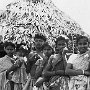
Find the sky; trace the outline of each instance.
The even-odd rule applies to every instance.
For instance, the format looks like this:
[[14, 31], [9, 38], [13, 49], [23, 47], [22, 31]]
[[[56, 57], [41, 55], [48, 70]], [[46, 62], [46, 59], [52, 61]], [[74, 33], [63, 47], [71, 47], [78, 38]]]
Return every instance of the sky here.
[[[74, 20], [80, 25], [84, 32], [85, 32], [90, 35], [90, 24], [89, 26], [90, 22], [90, 0], [52, 0], [52, 1], [58, 9], [59, 9], [64, 12], [68, 15], [70, 16], [70, 18]], [[14, 1], [17, 1], [15, 0], [0, 0], [0, 10], [5, 10], [6, 9], [6, 5]]]

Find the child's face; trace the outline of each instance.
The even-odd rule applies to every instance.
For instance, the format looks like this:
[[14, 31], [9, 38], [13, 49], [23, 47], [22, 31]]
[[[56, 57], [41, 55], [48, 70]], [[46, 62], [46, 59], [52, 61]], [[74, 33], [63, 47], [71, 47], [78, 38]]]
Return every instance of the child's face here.
[[19, 52], [16, 52], [17, 57], [21, 56], [21, 52], [17, 51]]
[[78, 43], [78, 48], [80, 52], [81, 53], [85, 53], [87, 50], [88, 46], [88, 42], [84, 39], [80, 39]]
[[57, 42], [57, 46], [56, 46], [59, 51], [63, 51], [63, 50], [67, 45], [65, 41], [63, 40]]
[[52, 53], [52, 49], [48, 46], [46, 46], [43, 50], [43, 51], [46, 56], [50, 56]]
[[5, 51], [9, 57], [10, 56], [13, 55], [15, 51], [14, 47], [10, 46], [7, 46], [5, 49]]
[[18, 56], [22, 56], [21, 57], [25, 56], [25, 53], [23, 51], [20, 51], [16, 52], [17, 57]]

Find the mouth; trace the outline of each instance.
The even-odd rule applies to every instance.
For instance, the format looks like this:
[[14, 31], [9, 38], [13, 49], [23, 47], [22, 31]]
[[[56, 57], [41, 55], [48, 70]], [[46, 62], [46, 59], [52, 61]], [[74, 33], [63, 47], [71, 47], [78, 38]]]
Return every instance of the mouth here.
[[80, 51], [85, 51], [85, 49], [80, 49]]
[[80, 49], [81, 52], [84, 52], [88, 49], [83, 48]]

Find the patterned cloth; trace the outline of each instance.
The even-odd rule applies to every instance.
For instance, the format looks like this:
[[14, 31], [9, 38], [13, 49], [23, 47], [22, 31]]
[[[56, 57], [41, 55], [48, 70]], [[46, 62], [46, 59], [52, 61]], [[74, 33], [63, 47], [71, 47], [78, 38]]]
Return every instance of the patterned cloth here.
[[22, 89], [25, 84], [27, 80], [27, 75], [25, 66], [24, 59], [25, 58], [21, 57], [16, 61], [18, 64], [18, 60], [20, 60], [21, 64], [22, 64], [20, 68], [19, 68], [14, 72], [12, 76], [12, 80], [14, 83], [14, 90], [22, 90]]
[[[56, 76], [58, 75], [51, 77], [51, 79], [49, 81], [49, 86], [48, 84], [49, 90], [68, 90], [69, 88], [68, 87], [68, 83], [69, 79], [68, 81], [69, 78], [65, 76]], [[51, 64], [53, 68], [52, 67], [52, 71], [63, 70], [65, 70], [66, 62], [66, 60], [61, 56], [60, 58], [59, 54], [55, 54], [51, 56], [49, 60], [49, 63], [47, 64]]]
[[6, 70], [8, 69], [13, 65], [11, 61], [12, 59], [8, 56], [7, 55], [2, 58], [0, 58], [0, 90], [10, 90], [10, 85], [7, 79], [6, 78]]
[[61, 76], [57, 76], [53, 77], [50, 83], [50, 87], [49, 85], [50, 90], [69, 90], [68, 84], [69, 78], [63, 76], [59, 77]]
[[[78, 70], [79, 69], [83, 70], [87, 70], [88, 68], [88, 67], [90, 60], [90, 51], [87, 51], [87, 52], [81, 55], [79, 54], [75, 54], [71, 55], [68, 61], [69, 64], [70, 62], [73, 66], [73, 69]], [[70, 79], [69, 86], [69, 90], [88, 90], [89, 89], [90, 90], [89, 83], [89, 77], [83, 75], [79, 75], [77, 76], [72, 76]]]
[[[6, 69], [7, 71], [10, 67], [11, 68], [15, 61], [16, 60], [12, 58], [6, 55], [6, 56], [0, 59], [0, 90], [11, 90], [11, 87], [13, 84], [13, 90], [22, 90], [22, 84], [24, 84], [25, 84], [26, 78], [25, 67], [23, 63], [21, 67], [22, 68], [17, 69], [17, 71], [15, 71], [11, 77], [12, 78], [8, 80], [7, 78], [6, 80]], [[12, 85], [11, 84], [12, 82]], [[24, 83], [23, 83], [23, 82], [24, 82]]]
[[14, 81], [16, 83], [20, 83], [25, 84], [25, 83], [27, 80], [26, 68], [25, 67], [24, 61], [23, 60], [21, 67], [17, 69], [14, 73], [12, 77], [12, 81]]

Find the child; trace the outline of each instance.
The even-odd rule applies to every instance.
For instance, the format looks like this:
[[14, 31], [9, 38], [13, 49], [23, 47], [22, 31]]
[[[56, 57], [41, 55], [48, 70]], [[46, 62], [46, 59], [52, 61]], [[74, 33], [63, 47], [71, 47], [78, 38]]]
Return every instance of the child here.
[[22, 47], [21, 46], [17, 52], [16, 50], [16, 59], [15, 64], [16, 64], [20, 67], [16, 69], [18, 70], [14, 71], [14, 72], [12, 76], [12, 80], [14, 83], [14, 90], [22, 90], [22, 89], [25, 84], [27, 80], [27, 76], [25, 64], [25, 57], [24, 59], [25, 53], [23, 52], [28, 50], [26, 50]]

